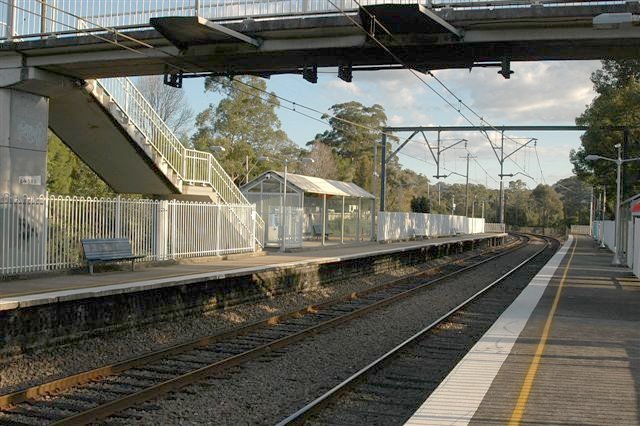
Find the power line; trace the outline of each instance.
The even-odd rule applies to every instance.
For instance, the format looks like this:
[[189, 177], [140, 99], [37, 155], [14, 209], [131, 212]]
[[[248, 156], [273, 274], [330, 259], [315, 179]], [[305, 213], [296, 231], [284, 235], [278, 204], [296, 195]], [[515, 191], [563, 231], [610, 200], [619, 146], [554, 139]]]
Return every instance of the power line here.
[[[472, 125], [476, 125], [472, 121], [449, 101], [445, 98], [423, 79], [416, 71], [409, 67], [407, 63], [403, 61], [386, 46], [373, 35], [368, 32], [364, 27], [347, 14], [345, 10], [336, 5], [332, 0], [328, 0], [330, 4], [351, 21], [355, 26], [359, 28], [384, 50], [395, 60], [401, 64], [448, 105], [453, 109], [457, 111], [460, 116]], [[438, 78], [430, 71], [427, 71], [427, 74], [434, 78], [443, 88], [457, 100], [458, 104], [463, 106], [479, 119], [481, 124], [483, 123], [497, 132], [497, 128], [488, 122], [467, 104], [450, 89]], [[397, 42], [397, 39], [390, 30], [385, 27], [382, 23], [377, 20], [375, 16], [366, 9], [362, 7], [358, 0], [354, 0], [358, 7], [366, 13], [370, 18], [374, 19], [375, 24], [381, 28]], [[519, 145], [522, 145], [507, 135], [506, 138]], [[406, 48], [398, 40], [398, 44], [406, 51]]]
[[[256, 94], [241, 90], [233, 85], [221, 82], [226, 86], [275, 105], [282, 108], [296, 113], [325, 125], [331, 126], [331, 122], [310, 115], [297, 110], [297, 106], [348, 124], [390, 136], [395, 138], [395, 135], [385, 132], [380, 129], [374, 128], [323, 112], [316, 109], [267, 91], [237, 79], [231, 78], [231, 80], [293, 105], [289, 107]], [[60, 8], [46, 4], [46, 6], [106, 31], [123, 37], [146, 48], [156, 49], [168, 56], [176, 58], [176, 55], [119, 32], [113, 28], [109, 28], [98, 25], [91, 21]], [[461, 115], [466, 121], [474, 125], [472, 121], [436, 90], [415, 71], [407, 66], [404, 62], [381, 42], [373, 37], [371, 38], [377, 43], [398, 62], [406, 68], [442, 100]], [[136, 53], [144, 56], [151, 57], [143, 52], [91, 32], [84, 31], [79, 28], [45, 16], [47, 20], [88, 35], [113, 45]], [[493, 126], [488, 123], [459, 98], [445, 85], [436, 77], [430, 73], [449, 93], [457, 99], [459, 103], [467, 108], [483, 122], [497, 131]], [[368, 34], [364, 28], [343, 10], [330, 0], [328, 0], [335, 8], [341, 12], [356, 26]], [[163, 61], [167, 65], [179, 70], [189, 72], [188, 69]], [[17, 6], [13, 7], [36, 16], [41, 16], [35, 12]], [[399, 152], [407, 157], [430, 164], [430, 162]], [[382, 24], [378, 23], [389, 35], [395, 38]], [[4, 5], [9, 5], [8, 0], [0, 0]], [[488, 174], [485, 169], [481, 166], [484, 172], [494, 181], [496, 180]], [[199, 64], [187, 61], [192, 65], [201, 68]], [[520, 144], [512, 138], [507, 138], [517, 144]], [[514, 162], [521, 170], [525, 171], [520, 165]], [[43, 0], [37, 0], [40, 4], [45, 4]], [[446, 170], [452, 172], [454, 171], [442, 166]], [[369, 16], [375, 17], [364, 9]], [[359, 7], [363, 7], [356, 1]], [[478, 161], [474, 159], [476, 163], [480, 165]]]
[[541, 177], [545, 185], [547, 185], [547, 182], [544, 176], [544, 175], [539, 157], [537, 149], [537, 144], [535, 147], [534, 145], [534, 150], [536, 157], [538, 165], [538, 166], [540, 170]]

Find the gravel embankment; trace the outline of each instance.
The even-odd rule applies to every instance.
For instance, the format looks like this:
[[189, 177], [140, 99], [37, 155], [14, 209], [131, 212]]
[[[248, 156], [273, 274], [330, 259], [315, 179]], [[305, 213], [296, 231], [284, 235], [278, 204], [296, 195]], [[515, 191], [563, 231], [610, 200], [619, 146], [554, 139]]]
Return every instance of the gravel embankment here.
[[116, 417], [109, 419], [106, 423], [129, 424], [134, 421], [138, 424], [218, 424], [228, 425], [249, 424], [273, 424], [321, 394], [401, 342], [516, 265], [540, 248], [540, 244], [524, 248], [515, 253], [447, 280], [415, 296], [376, 312], [305, 340], [299, 344], [276, 351], [269, 355], [186, 388], [121, 414], [128, 417]]
[[63, 346], [45, 349], [26, 354], [0, 359], [0, 394], [5, 394], [19, 389], [130, 358], [160, 347], [174, 345], [201, 337], [214, 334], [281, 313], [290, 311], [378, 285], [391, 278], [405, 275], [451, 260], [451, 257], [412, 267], [400, 268], [379, 276], [371, 276], [342, 281], [319, 289], [302, 293], [291, 293], [237, 306], [231, 308], [214, 310], [203, 314], [116, 332], [107, 335], [88, 338]]

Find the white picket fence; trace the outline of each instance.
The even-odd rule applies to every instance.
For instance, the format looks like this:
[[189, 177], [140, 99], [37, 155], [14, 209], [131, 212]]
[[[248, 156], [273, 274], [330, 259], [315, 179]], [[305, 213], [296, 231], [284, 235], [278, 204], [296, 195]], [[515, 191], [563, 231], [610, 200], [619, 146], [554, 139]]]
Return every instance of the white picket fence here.
[[240, 219], [245, 223], [255, 223], [256, 215], [254, 205], [235, 205], [140, 199], [110, 198], [104, 199], [56, 196], [28, 197], [16, 197], [5, 194], [0, 199], [0, 276], [13, 275], [23, 273], [74, 268], [84, 264], [80, 240], [87, 238], [126, 238], [130, 240], [134, 254], [144, 256], [143, 260], [159, 260], [249, 252], [257, 250], [254, 240], [256, 233], [255, 225], [250, 229], [235, 226], [235, 221]]
[[378, 241], [385, 241], [404, 240], [417, 237], [435, 237], [449, 235], [454, 235], [459, 233], [466, 234], [484, 233], [484, 219], [478, 218], [470, 218], [462, 216], [433, 214], [393, 212], [379, 212], [378, 217]]

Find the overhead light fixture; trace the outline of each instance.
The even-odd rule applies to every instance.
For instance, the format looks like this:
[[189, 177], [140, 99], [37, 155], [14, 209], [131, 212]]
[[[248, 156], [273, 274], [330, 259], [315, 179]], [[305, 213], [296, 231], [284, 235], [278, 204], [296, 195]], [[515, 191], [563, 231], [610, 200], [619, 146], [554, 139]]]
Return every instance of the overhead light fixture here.
[[318, 79], [317, 66], [316, 64], [309, 66], [305, 66], [303, 69], [303, 79], [314, 84], [317, 83]]

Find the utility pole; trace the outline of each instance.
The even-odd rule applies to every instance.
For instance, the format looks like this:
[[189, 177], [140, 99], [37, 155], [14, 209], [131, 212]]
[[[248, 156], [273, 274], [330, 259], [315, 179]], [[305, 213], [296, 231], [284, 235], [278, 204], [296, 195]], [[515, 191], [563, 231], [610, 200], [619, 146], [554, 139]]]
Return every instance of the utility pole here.
[[382, 136], [381, 159], [381, 170], [380, 201], [380, 211], [385, 211], [386, 206], [385, 205], [386, 179], [386, 168], [387, 160], [386, 156], [387, 144], [387, 136], [384, 132]]
[[[469, 190], [469, 172], [470, 160], [471, 158], [475, 158], [477, 157], [472, 157], [470, 153], [466, 153], [468, 154], [464, 157], [459, 157], [462, 158], [466, 158], [466, 173], [465, 177], [466, 181], [465, 200], [465, 216], [469, 217], [468, 216], [469, 210], [468, 212]], [[465, 146], [466, 148], [466, 144], [465, 142]]]

